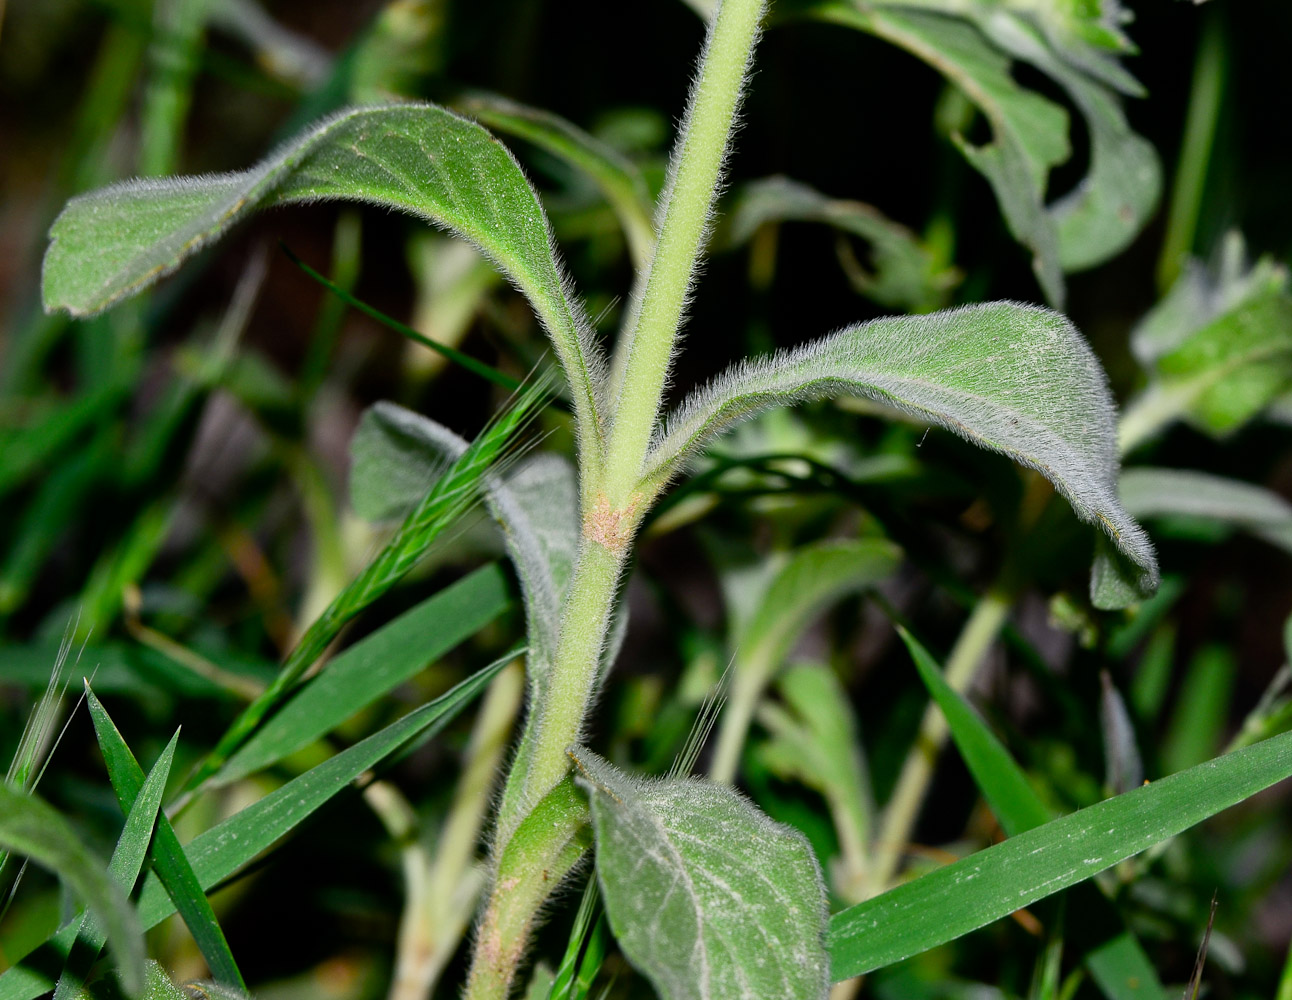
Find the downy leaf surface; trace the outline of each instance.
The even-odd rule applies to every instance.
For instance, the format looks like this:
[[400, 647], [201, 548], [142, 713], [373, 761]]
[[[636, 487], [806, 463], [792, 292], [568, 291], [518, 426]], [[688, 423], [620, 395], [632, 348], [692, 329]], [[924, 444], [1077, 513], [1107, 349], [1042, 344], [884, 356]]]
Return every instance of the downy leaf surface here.
[[994, 303], [921, 316], [894, 317], [847, 328], [826, 338], [762, 359], [738, 364], [689, 397], [665, 423], [648, 460], [643, 490], [659, 490], [706, 440], [767, 407], [844, 394], [863, 395], [955, 433], [980, 446], [1003, 453], [1046, 476], [1082, 519], [1099, 525], [1119, 560], [1113, 564], [1134, 570], [1119, 593], [1095, 586], [1094, 597], [1100, 607], [1116, 606], [1153, 593], [1159, 578], [1155, 554], [1146, 534], [1125, 511], [1117, 495], [1118, 464], [1114, 407], [1103, 372], [1088, 345], [1067, 319], [1048, 310], [1011, 303]]
[[95, 314], [157, 280], [255, 210], [287, 203], [343, 199], [403, 210], [451, 231], [476, 245], [529, 299], [553, 343], [570, 383], [584, 446], [596, 449], [599, 434], [596, 419], [600, 360], [585, 318], [569, 293], [544, 210], [512, 154], [481, 126], [432, 104], [408, 104], [346, 111], [324, 120], [248, 171], [205, 177], [129, 181], [71, 199], [53, 225], [43, 271], [44, 307], [81, 316]]
[[821, 934], [827, 912], [824, 888], [813, 852], [802, 834], [772, 821], [731, 788], [694, 778], [655, 780], [628, 776], [588, 750], [571, 750], [590, 800], [596, 843], [597, 872], [611, 927], [624, 954], [651, 981], [662, 1000], [758, 1000], [774, 997], [823, 1000], [827, 992], [827, 960]]
[[[533, 699], [554, 661], [561, 606], [573, 569], [579, 543], [578, 496], [574, 470], [564, 458], [548, 454], [529, 459], [507, 475], [489, 475], [486, 484], [486, 504], [502, 527], [505, 543], [520, 580], [525, 601], [530, 658], [527, 673]], [[357, 513], [368, 518], [400, 516], [421, 498], [446, 464], [466, 449], [466, 441], [436, 422], [391, 403], [378, 403], [365, 412], [352, 442], [351, 497]]]

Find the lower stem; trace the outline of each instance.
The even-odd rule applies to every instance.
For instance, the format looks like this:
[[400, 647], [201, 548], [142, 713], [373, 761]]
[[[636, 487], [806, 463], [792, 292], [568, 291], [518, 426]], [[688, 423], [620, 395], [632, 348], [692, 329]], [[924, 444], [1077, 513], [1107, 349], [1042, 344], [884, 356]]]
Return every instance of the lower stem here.
[[584, 539], [566, 602], [556, 659], [547, 682], [545, 695], [535, 707], [533, 746], [523, 781], [521, 801], [535, 803], [558, 784], [571, 767], [566, 751], [578, 742], [598, 678], [624, 557], [595, 540]]
[[[929, 786], [935, 762], [947, 736], [947, 724], [937, 705], [930, 704], [925, 713], [913, 747], [906, 759], [892, 796], [885, 810], [877, 840], [871, 880], [872, 895], [885, 891], [895, 876]], [[968, 689], [1005, 622], [1012, 602], [1002, 589], [995, 588], [982, 597], [967, 620], [946, 664], [944, 676], [951, 687], [961, 694]]]

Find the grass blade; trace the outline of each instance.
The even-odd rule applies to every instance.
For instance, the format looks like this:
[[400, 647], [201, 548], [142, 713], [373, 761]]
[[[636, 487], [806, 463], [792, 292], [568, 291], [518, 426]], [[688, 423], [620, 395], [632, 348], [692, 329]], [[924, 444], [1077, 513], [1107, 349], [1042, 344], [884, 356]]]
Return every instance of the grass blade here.
[[[144, 781], [142, 788], [127, 812], [125, 824], [108, 867], [109, 874], [127, 894], [132, 891], [147, 855], [170, 771], [179, 734], [178, 729]], [[81, 916], [77, 938], [55, 990], [54, 1000], [70, 1000], [84, 981], [105, 940], [106, 934], [92, 913], [87, 912]]]
[[[0, 846], [23, 855], [55, 872], [69, 884], [101, 922], [117, 962], [117, 974], [124, 991], [132, 997], [143, 988], [145, 952], [140, 922], [125, 893], [103, 870], [101, 865], [80, 842], [65, 819], [42, 799], [21, 793], [6, 784], [0, 784]], [[53, 988], [53, 977], [49, 976], [30, 997]], [[66, 938], [69, 948], [77, 933], [75, 924]]]
[[271, 711], [278, 707], [345, 625], [363, 609], [390, 590], [426, 553], [430, 546], [478, 496], [488, 472], [514, 442], [515, 437], [548, 398], [542, 380], [517, 398], [516, 402], [473, 441], [466, 451], [452, 462], [374, 560], [331, 603], [309, 627], [267, 690], [241, 713], [185, 787], [190, 791], [217, 773], [233, 753], [239, 749]]
[[1292, 734], [1284, 734], [1052, 821], [833, 916], [828, 935], [834, 980], [840, 980], [874, 970], [954, 939], [1047, 896], [1078, 883], [1172, 836], [1292, 775]]
[[[442, 729], [509, 663], [525, 650], [514, 650], [463, 681], [441, 697], [409, 713], [401, 719], [291, 781], [269, 795], [195, 838], [183, 849], [203, 892], [227, 879], [293, 829], [365, 771], [418, 738], [429, 738]], [[25, 957], [0, 976], [0, 1000], [33, 1000], [54, 986], [51, 955], [67, 954], [76, 928], [65, 927], [29, 957]], [[139, 899], [138, 919], [147, 930], [176, 911], [159, 878], [149, 876]], [[7, 811], [0, 808], [0, 817], [8, 818]]]
[[[947, 720], [950, 732], [976, 783], [1009, 837], [1042, 826], [1052, 819], [1052, 813], [1032, 787], [1020, 767], [969, 703], [949, 686], [929, 652], [900, 624], [897, 629], [911, 654], [922, 679]], [[1115, 907], [1092, 885], [1080, 885], [1074, 891], [1073, 906], [1080, 906], [1092, 919], [1078, 922], [1083, 932], [1070, 935], [1078, 947], [1087, 943], [1083, 959], [1093, 978], [1110, 1000], [1164, 1000], [1165, 995], [1155, 970], [1136, 936], [1127, 928]]]
[[495, 563], [477, 570], [408, 611], [338, 655], [321, 674], [303, 687], [231, 757], [219, 775], [223, 784], [263, 769], [319, 738], [368, 705], [401, 684], [498, 617], [511, 603], [504, 571]]
[[341, 301], [405, 337], [432, 350], [469, 371], [511, 392], [515, 391], [522, 385], [519, 381], [476, 359], [456, 349], [425, 336], [413, 328], [398, 321], [358, 298], [345, 288], [326, 277], [308, 265], [284, 244], [279, 244], [289, 259], [308, 276], [326, 288]]
[[1012, 757], [976, 712], [947, 682], [930, 654], [904, 627], [897, 625], [898, 631], [912, 657], [921, 679], [946, 718], [952, 737], [971, 772], [977, 785], [1008, 835], [1012, 836], [1049, 822], [1053, 816], [1032, 788]]
[[[153, 870], [174, 903], [213, 975], [220, 982], [245, 988], [245, 984], [212, 908], [187, 858], [170, 821], [163, 813], [159, 818], [150, 852]], [[113, 788], [123, 810], [133, 810], [142, 793], [144, 775], [136, 759], [105, 709], [87, 686], [88, 705]]]

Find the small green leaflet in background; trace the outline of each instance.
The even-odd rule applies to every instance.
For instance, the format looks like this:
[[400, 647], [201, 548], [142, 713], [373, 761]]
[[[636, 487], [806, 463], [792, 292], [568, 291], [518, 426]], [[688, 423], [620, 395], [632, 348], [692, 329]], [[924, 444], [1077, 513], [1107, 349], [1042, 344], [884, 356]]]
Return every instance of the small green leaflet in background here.
[[827, 608], [845, 596], [871, 588], [896, 573], [902, 562], [902, 550], [883, 537], [851, 540], [830, 539], [797, 548], [767, 584], [747, 618], [738, 624], [731, 639], [732, 673], [730, 693], [717, 738], [711, 774], [715, 781], [727, 784], [735, 779], [748, 728], [764, 691], [805, 629]]
[[1284, 734], [1197, 766], [1025, 832], [835, 915], [830, 921], [829, 942], [833, 979], [840, 980], [880, 968], [954, 939], [1086, 879], [1172, 836], [1292, 775], [1292, 734]]
[[[223, 983], [246, 987], [230, 949], [223, 931], [169, 820], [164, 813], [159, 818], [150, 851], [153, 871], [170, 896], [213, 975]], [[87, 685], [88, 706], [113, 789], [123, 810], [132, 813], [144, 782], [144, 775], [133, 754], [101, 703]]]
[[[441, 697], [410, 712], [401, 719], [319, 765], [195, 838], [183, 849], [203, 892], [210, 891], [292, 830], [364, 772], [417, 739], [429, 739], [445, 727], [467, 704], [483, 691], [498, 672], [524, 651], [513, 651], [470, 676]], [[53, 988], [54, 980], [48, 972], [49, 950], [38, 949], [38, 960], [29, 964], [20, 959], [0, 976], [0, 1000], [32, 1000]], [[176, 910], [156, 874], [147, 878], [139, 899], [138, 922], [150, 929]], [[62, 931], [51, 940], [55, 956], [65, 952], [72, 939]], [[142, 938], [138, 939], [137, 973], [142, 980]], [[0, 824], [9, 819], [10, 810], [0, 808]], [[45, 810], [61, 823], [56, 814], [46, 806]], [[0, 807], [6, 791], [0, 787]]]
[[[981, 0], [890, 0], [864, 4], [847, 0], [788, 0], [782, 16], [805, 16], [857, 28], [905, 49], [944, 75], [977, 107], [991, 125], [992, 141], [977, 146], [961, 135], [951, 136], [964, 156], [990, 183], [1014, 238], [1033, 251], [1033, 271], [1051, 305], [1062, 307], [1065, 292], [1063, 273], [1093, 267], [1124, 249], [1150, 219], [1160, 197], [1161, 169], [1151, 145], [1129, 128], [1118, 95], [1140, 96], [1144, 90], [1115, 60], [1134, 49], [1120, 29], [1120, 9], [1112, 0], [1079, 7], [1064, 3], [1036, 3], [1024, 11]], [[1072, 156], [1067, 111], [1043, 95], [1019, 84], [1011, 73], [1014, 58], [1033, 65], [1060, 86], [1081, 112], [1092, 141], [1088, 173], [1069, 193], [1047, 204], [1049, 174]]]
[[1132, 335], [1132, 350], [1151, 378], [1148, 387], [1127, 406], [1120, 430], [1122, 449], [1129, 452], [1181, 418], [1215, 438], [1231, 434], [1292, 388], [1292, 293], [1288, 270], [1267, 256], [1248, 267], [1242, 236], [1232, 232], [1221, 244], [1213, 270], [1191, 261], [1165, 298], [1138, 325]]
[[[104, 870], [102, 864], [82, 845], [69, 825], [53, 808], [32, 794], [24, 794], [0, 782], [0, 847], [26, 857], [58, 874], [88, 906], [99, 922], [113, 951], [119, 980], [125, 993], [136, 997], [143, 989], [145, 952], [140, 922], [124, 891]], [[51, 976], [30, 997], [53, 988], [54, 982]], [[67, 940], [69, 947], [74, 937], [74, 930]], [[11, 974], [6, 972], [0, 981]]]
[[791, 178], [775, 176], [741, 185], [734, 191], [718, 237], [721, 246], [739, 246], [749, 241], [760, 227], [772, 223], [794, 221], [824, 224], [868, 242], [873, 272], [859, 267], [849, 276], [858, 292], [875, 302], [900, 311], [923, 312], [945, 305], [950, 291], [961, 279], [960, 271], [937, 260], [928, 246], [913, 232], [881, 214], [877, 209], [861, 202], [830, 198]]
[[1091, 586], [1096, 606], [1109, 609], [1153, 593], [1160, 577], [1151, 541], [1123, 508], [1117, 496], [1118, 463], [1114, 407], [1103, 371], [1084, 339], [1066, 318], [1045, 309], [996, 302], [923, 316], [895, 317], [849, 327], [826, 338], [767, 358], [738, 364], [686, 399], [670, 416], [648, 459], [642, 490], [650, 496], [676, 475], [704, 441], [768, 407], [843, 394], [863, 395], [955, 433], [989, 450], [999, 451], [1047, 476], [1080, 517], [1099, 526], [1118, 555], [1123, 587], [1118, 593], [1102, 587], [1098, 573]]
[[580, 783], [589, 794], [596, 839], [597, 873], [611, 927], [624, 954], [650, 980], [663, 1000], [726, 1000], [792, 997], [796, 1000], [824, 1000], [827, 993], [827, 959], [821, 937], [826, 911], [825, 891], [814, 855], [802, 834], [772, 821], [731, 788], [694, 778], [651, 780], [629, 776], [583, 748], [571, 752], [581, 773]]
[[63, 309], [75, 315], [92, 315], [151, 284], [256, 209], [291, 202], [345, 199], [398, 208], [450, 229], [479, 247], [527, 296], [551, 338], [571, 387], [583, 446], [595, 448], [600, 437], [594, 381], [598, 351], [583, 315], [568, 297], [544, 210], [510, 152], [481, 127], [435, 105], [410, 104], [345, 111], [321, 122], [253, 169], [231, 175], [122, 183], [71, 200], [54, 223], [44, 264], [43, 291], [47, 311]]
[[464, 113], [495, 130], [530, 142], [587, 175], [597, 186], [620, 220], [636, 268], [640, 269], [649, 264], [655, 246], [654, 203], [645, 180], [637, 167], [616, 150], [551, 112], [522, 105], [497, 95], [475, 93], [456, 104]]
[[[124, 826], [108, 866], [108, 873], [126, 894], [132, 892], [148, 853], [179, 736], [178, 729], [155, 764], [127, 813]], [[92, 912], [87, 911], [80, 919], [75, 940], [55, 989], [54, 1000], [69, 1000], [86, 977], [107, 937]]]
[[776, 684], [786, 707], [764, 699], [756, 716], [771, 735], [758, 749], [766, 766], [784, 780], [796, 780], [820, 792], [827, 801], [845, 863], [842, 871], [831, 871], [836, 891], [848, 902], [860, 902], [875, 811], [862, 746], [848, 696], [832, 669], [822, 664], [802, 663], [783, 671]]
[[1183, 469], [1137, 466], [1123, 471], [1120, 481], [1120, 492], [1123, 503], [1132, 516], [1143, 519], [1158, 517], [1185, 517], [1217, 522], [1244, 530], [1288, 552], [1292, 552], [1292, 504], [1278, 494], [1261, 486], [1204, 472]]
[[219, 780], [226, 783], [256, 772], [315, 741], [494, 621], [512, 603], [505, 574], [498, 564], [488, 564], [417, 605], [337, 655], [322, 672], [302, 686], [225, 764]]

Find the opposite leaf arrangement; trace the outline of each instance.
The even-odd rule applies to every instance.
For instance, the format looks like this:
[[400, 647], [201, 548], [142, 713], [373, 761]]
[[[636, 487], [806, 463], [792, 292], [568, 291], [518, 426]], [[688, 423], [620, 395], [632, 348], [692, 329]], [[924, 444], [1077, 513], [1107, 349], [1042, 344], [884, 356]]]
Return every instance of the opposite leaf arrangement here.
[[[72, 200], [53, 226], [43, 279], [45, 307], [87, 317], [150, 285], [259, 208], [337, 198], [404, 210], [471, 242], [529, 299], [559, 362], [577, 436], [577, 464], [546, 454], [505, 469], [494, 462], [545, 398], [542, 384], [522, 386], [518, 402], [473, 444], [411, 411], [381, 403], [366, 415], [354, 442], [353, 500], [361, 516], [402, 522], [387, 558], [334, 600], [271, 686], [243, 715], [185, 788], [190, 795], [264, 768], [340, 723], [303, 683], [343, 624], [415, 564], [479, 479], [522, 586], [527, 622], [526, 723], [499, 798], [465, 997], [500, 1000], [511, 994], [545, 901], [591, 854], [610, 927], [623, 953], [664, 998], [825, 998], [830, 985], [944, 942], [1087, 878], [1292, 773], [1292, 745], [1286, 735], [1055, 821], [960, 695], [982, 652], [965, 654], [943, 674], [914, 646], [922, 676], [1014, 838], [895, 889], [891, 871], [857, 871], [855, 905], [830, 917], [823, 875], [805, 837], [767, 817], [732, 788], [746, 731], [805, 617], [834, 595], [870, 586], [894, 572], [902, 551], [885, 538], [821, 547], [765, 592], [766, 613], [739, 640], [750, 665], [738, 670], [722, 724], [713, 779], [628, 775], [582, 745], [588, 717], [626, 627], [617, 603], [636, 537], [647, 514], [716, 436], [770, 408], [849, 394], [954, 434], [1039, 472], [1100, 537], [1090, 591], [1094, 606], [1114, 610], [1152, 596], [1160, 580], [1152, 543], [1120, 501], [1118, 422], [1105, 376], [1089, 346], [1067, 318], [1046, 308], [1002, 302], [861, 323], [784, 353], [739, 362], [666, 414], [663, 399], [756, 41], [767, 13], [765, 0], [721, 0], [715, 12], [653, 227], [621, 175], [603, 170], [642, 264], [613, 356], [606, 359], [559, 260], [543, 206], [512, 154], [480, 124], [429, 103], [357, 108], [326, 119], [251, 170], [225, 176], [123, 183]], [[1136, 88], [1111, 56], [1130, 47], [1111, 17], [1094, 21], [1017, 13], [1010, 4], [976, 4], [965, 21], [947, 15], [964, 4], [788, 4], [784, 15], [847, 23], [923, 55], [971, 94], [992, 126], [993, 142], [962, 151], [991, 182], [1011, 230], [1034, 253], [1036, 273], [1051, 303], [1062, 301], [1062, 273], [1105, 259], [1126, 244], [1155, 204], [1160, 179], [1152, 151], [1129, 130], [1114, 94]], [[227, 876], [373, 763], [434, 731], [507, 666], [503, 660], [181, 848], [162, 814], [138, 913], [145, 927]], [[1031, 119], [1063, 112], [1012, 82], [1004, 52], [1038, 66], [1062, 85], [1091, 124], [1093, 181], [1060, 202], [1044, 205], [1045, 174], [1067, 151], [1040, 147]], [[387, 643], [334, 657], [319, 676], [377, 698], [417, 669]], [[124, 990], [135, 995], [144, 981], [143, 956], [130, 946], [133, 911], [87, 874], [82, 891], [115, 948]], [[578, 135], [511, 106], [479, 103], [480, 119], [589, 156]], [[142, 772], [118, 793], [131, 815], [155, 819], [169, 758], [140, 786]], [[1186, 346], [1162, 343], [1146, 330], [1136, 346], [1154, 357], [1178, 403]], [[496, 568], [463, 580], [463, 607], [500, 608], [505, 601]], [[797, 717], [768, 715], [782, 766], [813, 772], [796, 754]], [[15, 850], [39, 855], [20, 810], [0, 812], [0, 841]], [[0, 1000], [35, 996], [41, 976], [20, 967], [0, 977]], [[219, 982], [242, 988], [218, 941], [200, 942]], [[978, 625], [989, 643], [1009, 602], [985, 599]], [[783, 682], [810, 703], [823, 679], [797, 668]], [[89, 968], [71, 962], [59, 997]], [[402, 643], [431, 642], [410, 619]], [[143, 856], [116, 878], [132, 888]], [[917, 807], [924, 787], [915, 776], [904, 787]], [[96, 702], [95, 727], [116, 733]], [[96, 953], [105, 934], [81, 929]], [[251, 814], [278, 816], [266, 829]], [[388, 675], [369, 691], [374, 669]]]

